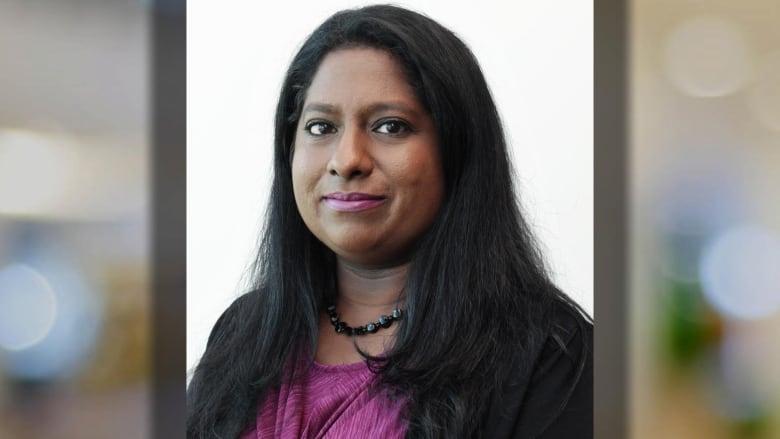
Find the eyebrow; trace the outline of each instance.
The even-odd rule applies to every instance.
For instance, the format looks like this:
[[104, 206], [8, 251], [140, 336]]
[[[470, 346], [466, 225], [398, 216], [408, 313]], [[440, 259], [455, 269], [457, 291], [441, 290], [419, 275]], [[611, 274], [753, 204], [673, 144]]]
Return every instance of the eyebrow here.
[[[392, 102], [380, 102], [374, 103], [365, 108], [362, 113], [367, 114], [371, 114], [386, 111], [400, 111], [415, 116], [419, 115], [419, 111], [403, 102], [394, 101]], [[339, 114], [340, 110], [338, 106], [331, 104], [316, 102], [306, 105], [302, 113], [317, 112], [328, 114]]]
[[308, 104], [304, 109], [302, 113], [317, 112], [329, 114], [334, 114], [339, 112], [336, 106], [334, 105], [323, 103], [318, 103], [317, 102]]

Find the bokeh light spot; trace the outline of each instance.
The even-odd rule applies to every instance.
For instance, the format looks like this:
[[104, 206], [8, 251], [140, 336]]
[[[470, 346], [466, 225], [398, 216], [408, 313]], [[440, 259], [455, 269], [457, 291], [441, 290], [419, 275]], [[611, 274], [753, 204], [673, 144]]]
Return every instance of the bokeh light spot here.
[[700, 266], [700, 277], [705, 297], [724, 316], [742, 319], [757, 319], [769, 316], [780, 308], [780, 238], [772, 231], [756, 227], [743, 226], [731, 229], [715, 237], [705, 250]]
[[665, 70], [668, 78], [682, 93], [698, 97], [712, 97], [728, 95], [736, 91], [750, 79], [752, 69], [750, 51], [747, 43], [741, 31], [736, 25], [717, 17], [698, 17], [683, 23], [670, 34], [665, 49]]
[[4, 129], [0, 131], [0, 213], [23, 214], [40, 211], [45, 207], [57, 203], [69, 177], [67, 161], [63, 150], [56, 145], [56, 139], [36, 132]]
[[57, 309], [57, 303], [55, 295], [48, 281], [39, 273], [30, 266], [19, 264], [14, 264], [0, 270], [0, 347], [13, 351], [22, 350], [34, 345], [44, 338], [52, 328], [56, 319]]

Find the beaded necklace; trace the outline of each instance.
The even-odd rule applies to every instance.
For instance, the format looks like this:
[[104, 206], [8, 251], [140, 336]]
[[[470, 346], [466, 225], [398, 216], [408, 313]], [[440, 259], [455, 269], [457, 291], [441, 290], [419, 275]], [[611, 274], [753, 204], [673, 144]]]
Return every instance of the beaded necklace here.
[[371, 333], [375, 333], [382, 328], [389, 328], [393, 322], [400, 319], [403, 314], [400, 308], [393, 309], [390, 315], [381, 315], [376, 322], [370, 322], [365, 325], [353, 328], [340, 320], [334, 304], [327, 307], [327, 311], [329, 315], [331, 324], [334, 326], [336, 333], [343, 333], [350, 336], [355, 335], [363, 335]]

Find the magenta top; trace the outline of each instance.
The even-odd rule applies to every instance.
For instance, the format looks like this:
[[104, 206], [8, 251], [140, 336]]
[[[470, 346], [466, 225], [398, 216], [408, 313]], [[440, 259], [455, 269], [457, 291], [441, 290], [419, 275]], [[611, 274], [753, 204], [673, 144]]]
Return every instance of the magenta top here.
[[309, 371], [291, 383], [284, 383], [279, 390], [272, 390], [260, 405], [255, 427], [243, 435], [241, 439], [268, 438], [294, 439], [305, 438], [313, 439], [340, 438], [366, 438], [373, 437], [394, 439], [405, 437], [407, 426], [400, 416], [406, 402], [402, 399], [394, 399], [372, 386], [377, 378], [364, 362], [331, 366], [314, 363]]

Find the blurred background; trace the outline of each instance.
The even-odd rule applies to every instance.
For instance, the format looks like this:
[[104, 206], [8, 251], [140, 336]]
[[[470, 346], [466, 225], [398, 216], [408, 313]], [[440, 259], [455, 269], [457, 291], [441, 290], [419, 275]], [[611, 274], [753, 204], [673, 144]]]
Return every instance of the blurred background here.
[[[780, 3], [775, 0], [636, 0], [629, 3], [630, 160], [628, 166], [630, 186], [629, 433], [631, 438], [779, 438], [780, 428], [780, 140]], [[0, 333], [0, 438], [147, 438], [150, 419], [150, 176], [148, 79], [150, 34], [148, 3], [141, 0], [0, 0]], [[296, 43], [333, 8], [325, 4], [308, 16], [288, 23], [297, 39], [277, 51], [250, 56], [218, 44], [207, 31], [197, 43], [224, 57], [243, 60], [222, 82], [262, 68], [267, 59], [286, 65]], [[514, 76], [505, 54], [451, 16], [446, 7], [430, 13], [463, 34], [483, 63], [492, 85]], [[206, 279], [206, 293], [233, 294], [246, 253], [255, 245], [211, 234], [201, 245], [236, 245], [222, 284]], [[574, 26], [573, 20], [548, 28], [520, 5], [499, 17], [509, 31], [523, 29], [551, 33]], [[240, 229], [254, 233], [261, 204], [261, 196], [244, 203]], [[518, 144], [525, 129], [544, 125], [544, 111], [529, 111], [513, 139]], [[257, 21], [233, 28], [247, 39], [251, 28], [279, 16], [258, 13]], [[282, 71], [246, 82], [254, 87], [266, 84], [275, 90]], [[206, 89], [217, 104], [244, 89]], [[555, 74], [555, 46], [535, 75]], [[235, 119], [235, 128], [252, 129], [257, 119]], [[263, 134], [252, 144], [239, 144], [237, 148], [256, 148], [271, 137]], [[203, 16], [204, 21], [235, 19], [225, 8], [224, 15]], [[501, 110], [526, 104], [510, 102], [498, 95]], [[192, 74], [219, 74], [194, 63]], [[566, 210], [541, 206], [553, 218]], [[549, 103], [564, 108], [566, 92]], [[514, 84], [530, 95], [535, 83]], [[194, 322], [207, 332], [210, 316]], [[188, 349], [188, 367], [200, 351]], [[233, 166], [228, 162], [212, 162], [212, 169]], [[235, 176], [239, 187], [255, 182]], [[553, 253], [567, 250], [553, 243]], [[193, 114], [206, 120], [214, 113]], [[252, 109], [248, 99], [239, 108]], [[235, 227], [222, 230], [229, 238]]]
[[780, 438], [780, 189], [780, 3], [776, 0], [635, 0], [630, 5], [629, 82], [629, 224], [631, 272], [629, 367], [630, 383], [630, 436], [634, 438]]
[[0, 438], [148, 438], [150, 381], [149, 342], [149, 162], [148, 122], [149, 8], [142, 0], [70, 0], [44, 1], [0, 0], [0, 303]]

